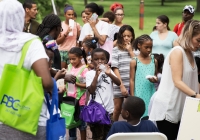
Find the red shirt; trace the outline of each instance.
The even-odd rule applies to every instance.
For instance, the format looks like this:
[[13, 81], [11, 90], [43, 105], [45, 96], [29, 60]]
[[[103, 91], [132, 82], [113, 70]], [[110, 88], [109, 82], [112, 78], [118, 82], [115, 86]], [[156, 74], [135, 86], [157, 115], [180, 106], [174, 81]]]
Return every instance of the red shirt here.
[[180, 35], [182, 30], [184, 26], [184, 22], [176, 24], [173, 31], [179, 36]]

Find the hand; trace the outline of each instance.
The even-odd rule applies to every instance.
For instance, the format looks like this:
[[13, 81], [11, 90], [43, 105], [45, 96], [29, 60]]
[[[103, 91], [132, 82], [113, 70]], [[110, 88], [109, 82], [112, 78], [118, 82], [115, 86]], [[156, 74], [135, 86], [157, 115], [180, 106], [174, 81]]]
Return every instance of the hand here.
[[58, 90], [59, 95], [60, 94], [62, 94], [66, 91], [66, 87], [58, 87], [59, 92]]
[[76, 81], [76, 76], [75, 76], [71, 74], [66, 74], [64, 79], [65, 79], [66, 82], [69, 82], [74, 84]]
[[66, 33], [67, 36], [72, 30], [72, 27], [69, 27]]
[[100, 65], [99, 64], [96, 68], [96, 74], [98, 77], [101, 72], [101, 70], [99, 68]]
[[88, 22], [90, 24], [91, 28], [94, 28], [97, 23], [97, 21], [93, 21], [89, 19]]
[[157, 77], [152, 77], [147, 79], [149, 80], [149, 81], [153, 83], [157, 83], [158, 79]]
[[127, 96], [128, 96], [129, 93], [128, 92], [124, 85], [120, 85], [120, 88], [122, 95]]
[[106, 69], [105, 74], [109, 76], [111, 74], [111, 70], [110, 66], [106, 64], [105, 67], [106, 65]]
[[200, 94], [196, 94], [196, 98], [200, 98]]
[[133, 51], [132, 48], [131, 43], [129, 42], [127, 43], [126, 44], [126, 49], [128, 52], [132, 52]]
[[64, 69], [58, 71], [54, 77], [56, 79], [64, 78], [66, 73], [66, 69], [62, 68]]

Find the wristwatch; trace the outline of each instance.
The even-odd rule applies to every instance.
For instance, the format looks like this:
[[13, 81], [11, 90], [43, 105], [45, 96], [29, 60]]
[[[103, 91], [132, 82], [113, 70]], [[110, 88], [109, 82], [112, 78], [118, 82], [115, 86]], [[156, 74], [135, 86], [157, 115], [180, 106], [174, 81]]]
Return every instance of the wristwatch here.
[[196, 97], [197, 93], [194, 93], [196, 94], [189, 97], [197, 98]]

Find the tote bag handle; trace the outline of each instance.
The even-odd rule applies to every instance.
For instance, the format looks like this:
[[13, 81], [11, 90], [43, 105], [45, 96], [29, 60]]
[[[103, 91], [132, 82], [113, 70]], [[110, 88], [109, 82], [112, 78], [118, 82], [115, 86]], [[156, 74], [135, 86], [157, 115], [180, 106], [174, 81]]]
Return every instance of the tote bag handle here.
[[[52, 79], [54, 84], [52, 94], [52, 101], [50, 105], [49, 100], [49, 98], [47, 94], [45, 94], [45, 95], [47, 102], [47, 106], [49, 111], [50, 117], [50, 121], [52, 121], [53, 115], [53, 111], [55, 106], [56, 108], [56, 113], [58, 113], [58, 90], [55, 79], [53, 77]], [[55, 119], [58, 120], [59, 120], [59, 116]]]

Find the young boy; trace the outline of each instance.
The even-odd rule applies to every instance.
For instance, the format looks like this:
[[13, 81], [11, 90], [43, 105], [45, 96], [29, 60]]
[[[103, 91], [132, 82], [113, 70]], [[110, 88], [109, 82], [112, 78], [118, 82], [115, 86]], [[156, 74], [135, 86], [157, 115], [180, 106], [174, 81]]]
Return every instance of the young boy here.
[[145, 105], [144, 101], [140, 98], [135, 96], [129, 96], [125, 101], [125, 102], [123, 105], [121, 113], [123, 118], [123, 119], [127, 120], [127, 122], [123, 121], [115, 122], [112, 126], [108, 134], [106, 139], [111, 135], [116, 133], [120, 133], [137, 132], [159, 132], [159, 131], [155, 125], [149, 120], [141, 120], [141, 118], [145, 111]]
[[[116, 85], [120, 85], [121, 84], [119, 79], [116, 77], [114, 73], [111, 69], [107, 64], [109, 59], [109, 53], [104, 50], [100, 48], [96, 48], [98, 49], [94, 49], [91, 55], [92, 59], [92, 62], [94, 66], [94, 70], [91, 70], [87, 72], [86, 77], [86, 86], [90, 94], [95, 94], [95, 98], [94, 100], [102, 105], [108, 113], [109, 113], [111, 117], [114, 109], [113, 96], [113, 88], [112, 83], [113, 81]], [[111, 125], [93, 124], [89, 126], [91, 127], [90, 128], [92, 133], [93, 140], [104, 140], [106, 137]], [[103, 65], [104, 69], [105, 70], [100, 69]]]

